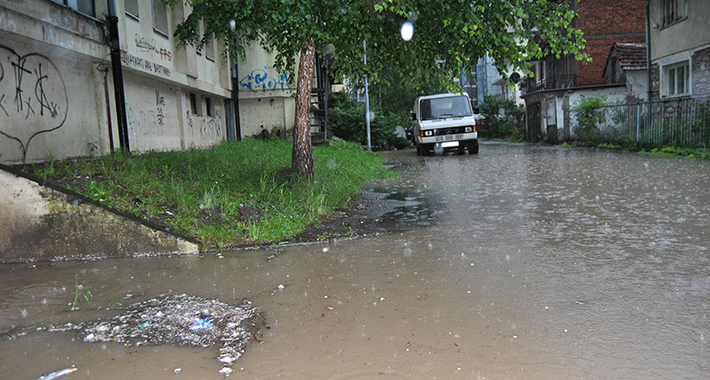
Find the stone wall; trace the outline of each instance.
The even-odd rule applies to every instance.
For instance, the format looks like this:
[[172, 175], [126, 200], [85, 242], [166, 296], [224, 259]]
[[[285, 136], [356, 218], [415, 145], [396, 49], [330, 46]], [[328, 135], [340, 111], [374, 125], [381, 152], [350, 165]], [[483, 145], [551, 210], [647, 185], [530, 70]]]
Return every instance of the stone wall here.
[[710, 48], [696, 51], [692, 58], [692, 71], [693, 89], [692, 93], [697, 96], [704, 95], [710, 95]]

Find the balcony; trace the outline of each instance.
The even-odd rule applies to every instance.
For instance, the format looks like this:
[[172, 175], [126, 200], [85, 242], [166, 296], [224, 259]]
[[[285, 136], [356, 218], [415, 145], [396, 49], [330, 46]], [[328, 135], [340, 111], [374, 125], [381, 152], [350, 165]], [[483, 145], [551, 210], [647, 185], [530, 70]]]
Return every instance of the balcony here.
[[526, 83], [521, 88], [523, 95], [546, 90], [572, 88], [577, 86], [577, 75], [561, 75], [557, 76], [554, 76], [542, 81], [537, 81], [533, 78], [527, 78], [524, 83]]

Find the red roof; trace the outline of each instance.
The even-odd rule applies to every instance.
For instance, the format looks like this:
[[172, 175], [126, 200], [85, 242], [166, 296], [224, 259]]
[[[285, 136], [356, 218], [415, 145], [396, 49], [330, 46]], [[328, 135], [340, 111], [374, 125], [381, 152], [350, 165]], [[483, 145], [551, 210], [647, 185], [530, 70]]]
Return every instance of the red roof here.
[[620, 65], [623, 70], [628, 71], [647, 70], [647, 55], [646, 44], [636, 43], [620, 43], [618, 42], [613, 45], [612, 50], [616, 49], [616, 54]]

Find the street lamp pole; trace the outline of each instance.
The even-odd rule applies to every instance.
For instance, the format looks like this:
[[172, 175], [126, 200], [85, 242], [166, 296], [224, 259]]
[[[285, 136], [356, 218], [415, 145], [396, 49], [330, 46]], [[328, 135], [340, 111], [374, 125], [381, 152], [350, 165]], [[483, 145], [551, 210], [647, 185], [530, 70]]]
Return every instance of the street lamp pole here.
[[[367, 142], [368, 150], [371, 150], [371, 141], [370, 118], [369, 100], [368, 85], [368, 79], [366, 74], [365, 79], [365, 93], [366, 113], [365, 118], [366, 116], [366, 120]], [[364, 65], [367, 66], [367, 57], [366, 40], [363, 40], [364, 54]]]

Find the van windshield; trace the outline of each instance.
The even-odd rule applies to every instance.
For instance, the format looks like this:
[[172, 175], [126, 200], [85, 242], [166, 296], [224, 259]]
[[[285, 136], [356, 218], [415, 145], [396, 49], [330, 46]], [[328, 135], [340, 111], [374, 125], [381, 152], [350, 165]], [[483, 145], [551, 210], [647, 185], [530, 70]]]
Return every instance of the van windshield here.
[[421, 120], [427, 120], [443, 119], [447, 118], [472, 116], [471, 107], [467, 97], [463, 96], [452, 96], [450, 97], [428, 99], [424, 99], [420, 100]]

